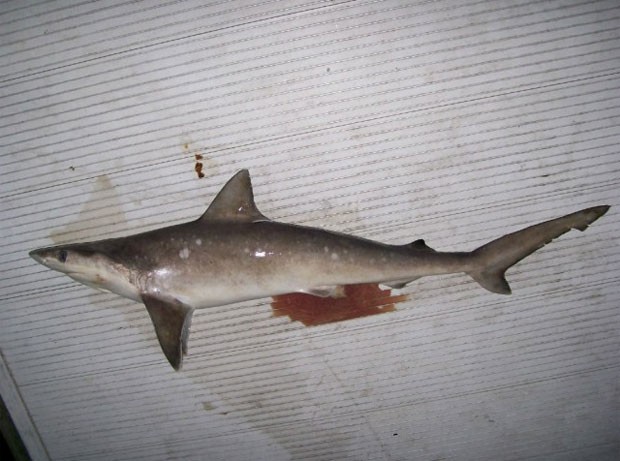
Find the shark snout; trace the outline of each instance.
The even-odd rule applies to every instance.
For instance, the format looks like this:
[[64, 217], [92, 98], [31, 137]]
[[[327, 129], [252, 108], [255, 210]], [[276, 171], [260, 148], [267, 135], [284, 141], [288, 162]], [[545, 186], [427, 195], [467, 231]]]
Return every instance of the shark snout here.
[[29, 256], [39, 263], [48, 267], [50, 267], [54, 264], [58, 262], [58, 256], [59, 252], [56, 248], [50, 247], [46, 247], [33, 250], [29, 252]]
[[39, 263], [43, 264], [43, 258], [41, 254], [41, 249], [37, 249], [29, 252], [29, 256]]

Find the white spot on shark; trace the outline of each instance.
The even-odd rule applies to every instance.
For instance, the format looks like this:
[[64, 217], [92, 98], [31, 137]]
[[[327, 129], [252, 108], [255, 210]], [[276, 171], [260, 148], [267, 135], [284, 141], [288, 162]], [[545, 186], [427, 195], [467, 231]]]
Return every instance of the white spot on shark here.
[[336, 253], [332, 253], [331, 255], [331, 259], [335, 261], [339, 259], [339, 255]]
[[181, 259], [186, 259], [189, 257], [190, 253], [190, 252], [189, 248], [185, 247], [184, 248], [180, 250], [179, 255]]
[[202, 244], [202, 240], [199, 238], [195, 240], [196, 245], [201, 246]]

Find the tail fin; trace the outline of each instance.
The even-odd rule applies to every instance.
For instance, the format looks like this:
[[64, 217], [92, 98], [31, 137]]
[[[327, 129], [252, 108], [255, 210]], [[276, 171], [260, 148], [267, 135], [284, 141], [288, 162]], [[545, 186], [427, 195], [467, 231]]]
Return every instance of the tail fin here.
[[472, 252], [474, 260], [474, 268], [467, 273], [483, 287], [492, 292], [503, 294], [511, 294], [511, 289], [505, 278], [505, 273], [507, 269], [554, 239], [574, 228], [583, 231], [592, 223], [607, 212], [610, 207], [605, 205], [586, 209], [552, 220], [528, 227], [519, 231], [506, 235], [480, 247]]

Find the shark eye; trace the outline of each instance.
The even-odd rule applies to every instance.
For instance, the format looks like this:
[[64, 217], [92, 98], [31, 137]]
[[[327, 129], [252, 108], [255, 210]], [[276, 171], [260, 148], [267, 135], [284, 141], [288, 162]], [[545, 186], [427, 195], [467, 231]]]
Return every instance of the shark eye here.
[[65, 250], [60, 250], [60, 252], [58, 254], [58, 259], [61, 263], [65, 263], [67, 259], [67, 251]]

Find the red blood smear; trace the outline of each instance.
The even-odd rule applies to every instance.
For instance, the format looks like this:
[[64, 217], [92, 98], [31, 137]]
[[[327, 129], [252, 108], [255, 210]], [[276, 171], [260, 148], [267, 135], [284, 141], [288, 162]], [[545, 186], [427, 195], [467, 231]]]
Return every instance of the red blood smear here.
[[195, 165], [195, 170], [199, 178], [203, 178], [204, 176], [204, 174], [202, 170], [203, 169], [203, 165], [201, 162], [197, 162]]
[[357, 284], [344, 286], [345, 297], [339, 298], [328, 297], [324, 298], [302, 293], [294, 293], [274, 296], [271, 305], [275, 316], [288, 316], [293, 320], [302, 322], [306, 326], [312, 326], [395, 311], [394, 303], [402, 302], [407, 299], [407, 295], [400, 295], [392, 296], [389, 289], [384, 290], [380, 289], [378, 284]]

